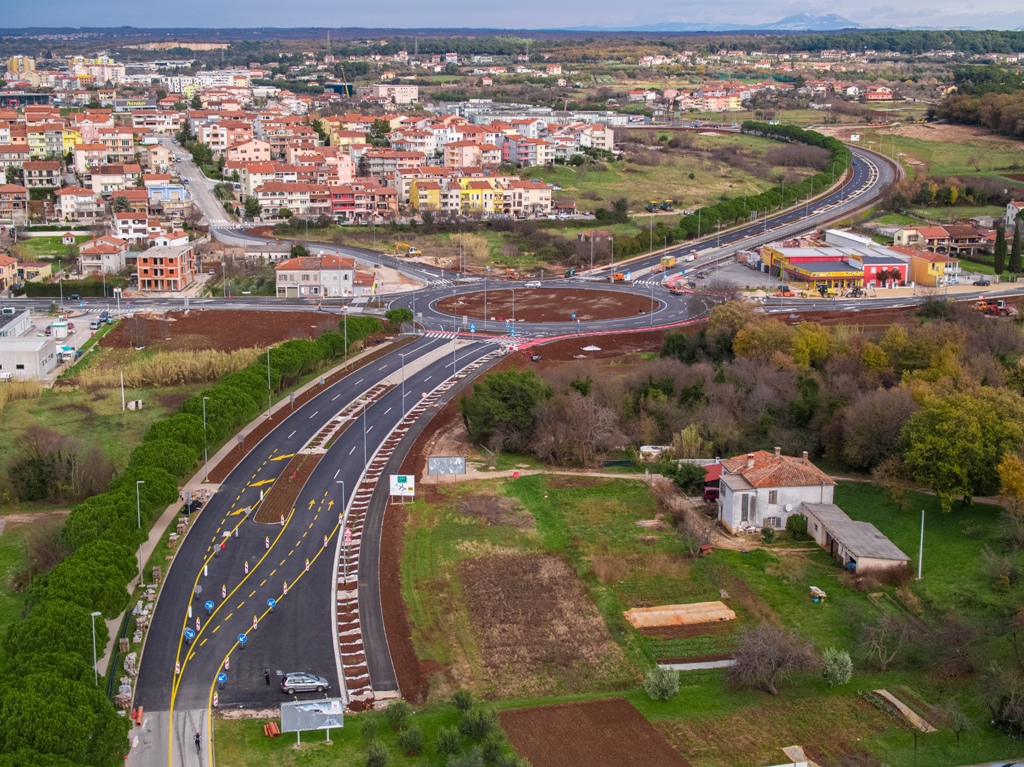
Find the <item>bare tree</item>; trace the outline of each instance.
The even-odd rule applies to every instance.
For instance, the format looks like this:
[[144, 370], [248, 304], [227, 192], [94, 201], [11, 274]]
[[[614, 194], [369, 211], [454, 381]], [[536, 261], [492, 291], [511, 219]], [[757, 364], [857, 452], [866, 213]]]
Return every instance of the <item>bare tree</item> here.
[[540, 406], [537, 419], [537, 430], [534, 437], [534, 451], [541, 459], [564, 465], [588, 466], [593, 464], [599, 454], [624, 441], [617, 427], [617, 414], [610, 408], [601, 405], [593, 398], [574, 390], [566, 394], [557, 396]]
[[981, 633], [977, 627], [959, 620], [951, 619], [942, 624], [935, 633], [932, 643], [934, 649], [932, 666], [934, 672], [939, 676], [950, 678], [966, 677], [977, 672], [976, 652], [981, 639]]
[[966, 733], [973, 733], [978, 729], [974, 721], [965, 713], [961, 707], [958, 699], [954, 698], [950, 698], [942, 703], [941, 712], [945, 725], [954, 732], [958, 747], [960, 743], [961, 734]]
[[744, 631], [740, 639], [739, 648], [735, 656], [735, 664], [728, 669], [727, 675], [732, 684], [740, 688], [762, 690], [772, 695], [778, 695], [778, 686], [795, 672], [813, 669], [819, 662], [811, 644], [795, 633], [776, 625], [762, 624]]
[[870, 659], [877, 663], [880, 671], [884, 672], [907, 646], [916, 633], [916, 629], [907, 619], [886, 613], [873, 622], [864, 624], [861, 633], [859, 643], [860, 649]]

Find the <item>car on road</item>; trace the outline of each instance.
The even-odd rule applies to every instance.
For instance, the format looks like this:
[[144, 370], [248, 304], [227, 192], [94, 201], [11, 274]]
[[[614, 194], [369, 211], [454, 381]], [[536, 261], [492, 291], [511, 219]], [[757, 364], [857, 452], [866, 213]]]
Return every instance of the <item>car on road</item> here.
[[986, 287], [991, 285], [991, 281], [983, 279], [978, 279], [980, 280], [975, 280], [972, 284], [973, 286]]
[[69, 295], [69, 300], [76, 301], [80, 300], [81, 298], [80, 294], [77, 293], [73, 293]]
[[297, 692], [322, 692], [330, 688], [328, 681], [324, 678], [307, 672], [288, 672], [284, 677], [281, 684], [282, 690], [287, 694], [293, 694]]
[[524, 284], [524, 288], [541, 288], [541, 281], [531, 281]]

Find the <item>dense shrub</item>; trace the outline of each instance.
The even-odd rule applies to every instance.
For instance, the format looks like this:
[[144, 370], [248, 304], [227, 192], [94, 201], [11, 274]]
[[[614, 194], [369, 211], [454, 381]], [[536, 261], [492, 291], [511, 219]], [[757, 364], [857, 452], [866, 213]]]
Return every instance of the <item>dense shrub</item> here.
[[140, 469], [150, 467], [163, 469], [175, 477], [182, 477], [194, 470], [199, 452], [192, 446], [169, 440], [153, 440], [142, 444], [132, 452], [129, 462], [129, 469]]
[[397, 742], [399, 747], [405, 755], [410, 757], [417, 756], [421, 753], [424, 745], [424, 736], [422, 731], [416, 727], [411, 727], [398, 735]]
[[799, 537], [807, 535], [807, 517], [801, 514], [794, 514], [787, 518], [786, 525], [786, 530], [794, 536]]
[[823, 670], [822, 675], [829, 687], [835, 687], [847, 684], [853, 676], [853, 664], [850, 656], [847, 651], [834, 648], [827, 648], [823, 653]]
[[679, 672], [661, 666], [657, 666], [646, 673], [644, 681], [644, 689], [652, 700], [670, 700], [676, 697], [679, 691]]
[[390, 702], [384, 710], [384, 716], [393, 730], [397, 730], [402, 729], [406, 724], [410, 715], [412, 714], [412, 709], [408, 702], [402, 699], [397, 699]]

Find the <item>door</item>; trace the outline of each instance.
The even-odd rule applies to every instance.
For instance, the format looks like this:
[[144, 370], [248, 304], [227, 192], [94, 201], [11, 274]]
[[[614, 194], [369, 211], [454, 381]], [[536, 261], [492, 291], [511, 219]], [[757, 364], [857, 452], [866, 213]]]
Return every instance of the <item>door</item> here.
[[750, 514], [750, 496], [745, 494], [741, 496], [741, 523], [748, 523]]

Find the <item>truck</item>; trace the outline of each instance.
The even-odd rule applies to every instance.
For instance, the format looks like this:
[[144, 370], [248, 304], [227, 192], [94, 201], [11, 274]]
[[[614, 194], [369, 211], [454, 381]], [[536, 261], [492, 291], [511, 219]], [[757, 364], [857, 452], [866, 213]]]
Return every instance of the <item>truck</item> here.
[[670, 212], [674, 211], [674, 202], [671, 200], [665, 200], [659, 205], [661, 211]]
[[612, 274], [609, 278], [611, 282], [631, 282], [632, 280], [630, 272], [621, 273], [623, 272], [618, 272]]
[[404, 256], [422, 256], [422, 250], [408, 243], [401, 242], [394, 245], [396, 254]]
[[660, 260], [660, 264], [663, 271], [671, 268], [675, 266], [677, 262], [676, 256], [672, 255], [663, 255]]
[[656, 212], [659, 208], [659, 202], [654, 200], [648, 202], [645, 206], [645, 212]]
[[988, 316], [995, 316], [1014, 317], [1018, 315], [1018, 310], [1014, 307], [1008, 305], [1006, 301], [1002, 299], [984, 299], [974, 303], [974, 308], [979, 311]]

